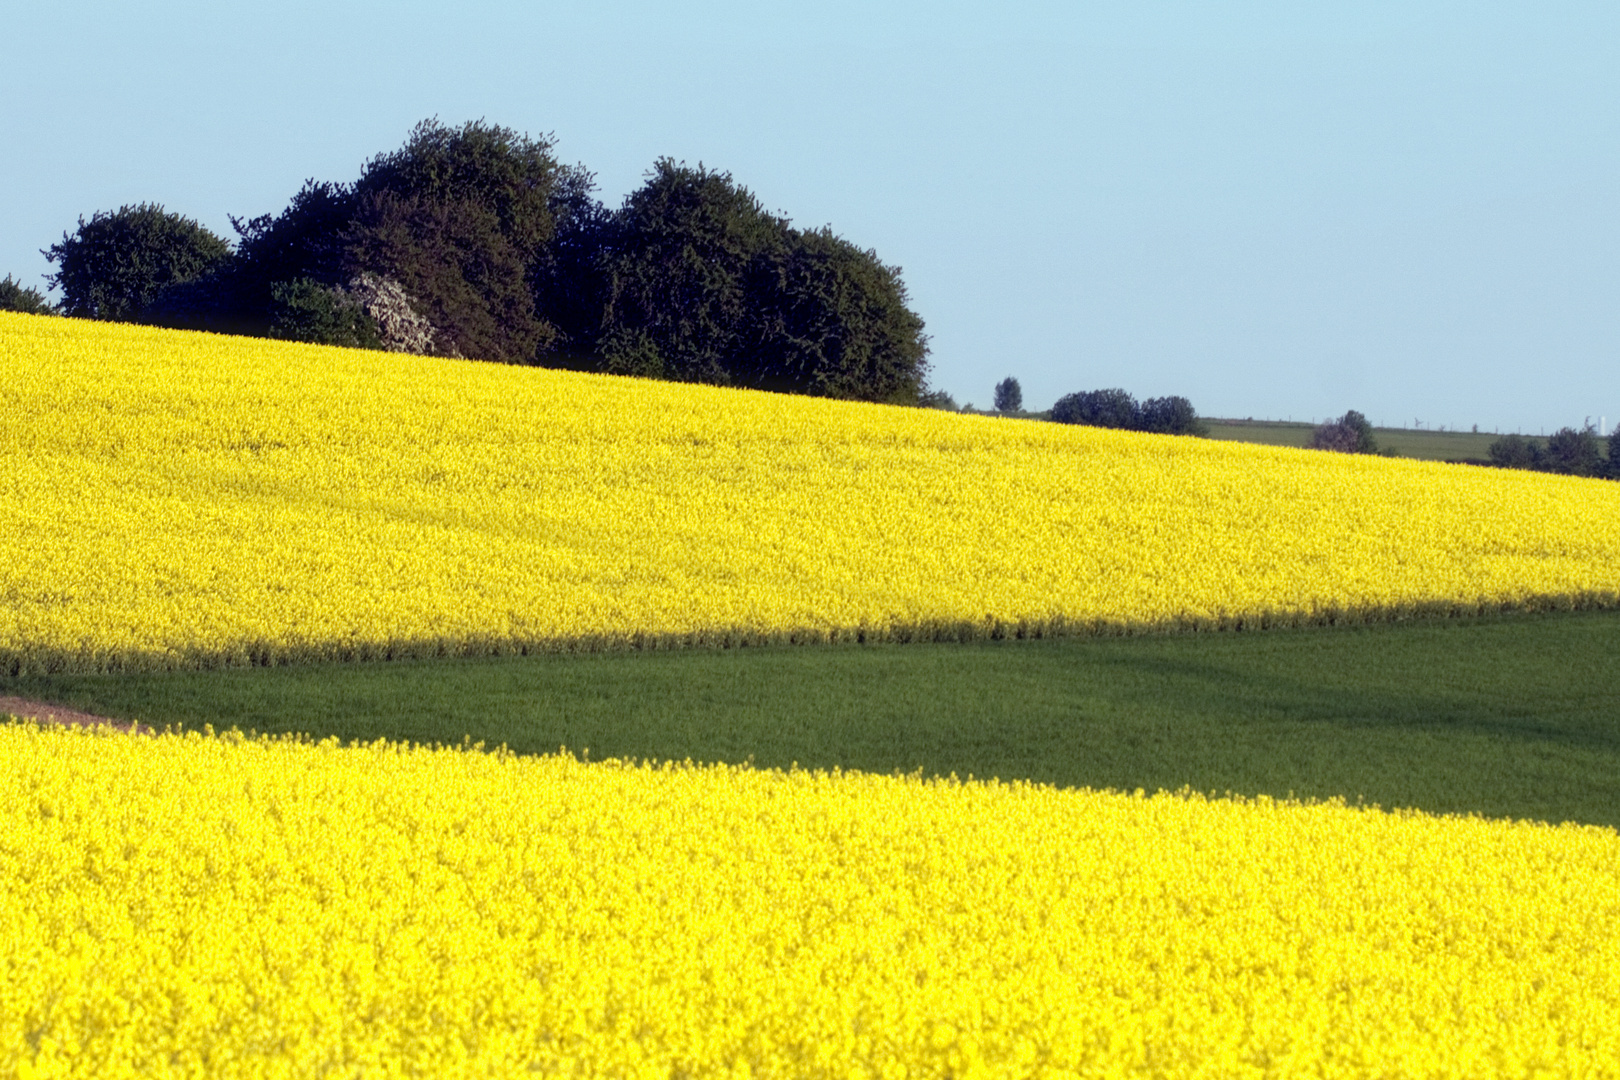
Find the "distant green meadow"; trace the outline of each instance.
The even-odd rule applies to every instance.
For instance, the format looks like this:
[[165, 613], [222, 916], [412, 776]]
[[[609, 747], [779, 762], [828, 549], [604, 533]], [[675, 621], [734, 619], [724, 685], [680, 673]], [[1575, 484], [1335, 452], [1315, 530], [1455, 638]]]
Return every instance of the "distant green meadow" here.
[[587, 757], [709, 761], [965, 776], [1125, 790], [1181, 789], [1345, 800], [1390, 807], [1620, 826], [1620, 611], [1440, 619], [1371, 626], [951, 644], [796, 646], [330, 665], [193, 672], [0, 679], [0, 691], [148, 724], [437, 743], [480, 742], [524, 753], [567, 751]]
[[[1501, 434], [1484, 432], [1442, 431], [1426, 429], [1373, 428], [1379, 452], [1390, 452], [1395, 456], [1425, 460], [1488, 462], [1490, 444], [1499, 438]], [[1309, 447], [1316, 425], [1304, 422], [1207, 419], [1209, 438], [1282, 446]]]

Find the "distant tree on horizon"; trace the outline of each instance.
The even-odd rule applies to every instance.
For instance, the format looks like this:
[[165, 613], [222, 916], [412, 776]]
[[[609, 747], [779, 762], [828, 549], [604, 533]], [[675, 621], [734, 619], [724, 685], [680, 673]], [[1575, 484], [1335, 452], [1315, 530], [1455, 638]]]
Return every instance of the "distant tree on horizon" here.
[[231, 245], [192, 219], [167, 211], [159, 204], [124, 205], [114, 212], [95, 212], [88, 222], [81, 216], [76, 230], [42, 252], [58, 269], [46, 281], [63, 292], [62, 312], [70, 316], [115, 321], [145, 321], [165, 290], [205, 278], [232, 257]]
[[1209, 430], [1207, 423], [1200, 419], [1189, 400], [1181, 395], [1144, 400], [1140, 405], [1138, 413], [1139, 429], [1148, 432], [1166, 434], [1207, 435]]
[[1369, 454], [1377, 452], [1377, 446], [1372, 427], [1363, 414], [1356, 410], [1349, 410], [1341, 417], [1317, 426], [1313, 433], [1311, 448], [1336, 452]]
[[56, 314], [56, 309], [39, 289], [25, 286], [8, 273], [5, 278], [0, 280], [0, 310], [28, 314]]
[[1608, 437], [1606, 456], [1604, 442], [1588, 424], [1585, 428], [1563, 427], [1543, 442], [1514, 433], [1502, 436], [1491, 443], [1488, 452], [1491, 464], [1499, 467], [1524, 469], [1568, 475], [1620, 479], [1620, 433]]
[[603, 221], [599, 260], [604, 286], [598, 365], [609, 372], [844, 398], [917, 404], [926, 390], [927, 346], [922, 320], [912, 312], [898, 270], [825, 228], [801, 232], [763, 206], [727, 173], [662, 158], [619, 210]]
[[1188, 399], [1178, 396], [1151, 399], [1140, 403], [1128, 392], [1120, 388], [1066, 394], [1054, 404], [1049, 415], [1053, 422], [1167, 434], [1203, 436], [1208, 434], [1208, 426], [1198, 415]]
[[1541, 444], [1537, 441], [1516, 433], [1511, 433], [1494, 440], [1488, 447], [1488, 455], [1492, 464], [1503, 468], [1537, 469], [1540, 464], [1543, 452]]
[[401, 298], [428, 329], [384, 344], [413, 351], [424, 346], [449, 355], [915, 405], [928, 393], [928, 340], [897, 268], [826, 228], [797, 229], [722, 172], [660, 158], [620, 209], [610, 212], [593, 197], [594, 179], [583, 167], [558, 164], [550, 136], [536, 138], [480, 120], [452, 127], [433, 119], [415, 125], [401, 149], [371, 158], [353, 183], [307, 181], [281, 213], [230, 219], [239, 237], [235, 248], [193, 222], [146, 204], [95, 215], [50, 250], [70, 314], [337, 344], [371, 342], [382, 324], [402, 323], [394, 306], [381, 316], [360, 298], [366, 293]]
[[552, 154], [553, 138], [532, 138], [508, 128], [475, 120], [454, 128], [429, 119], [415, 126], [402, 149], [372, 158], [353, 187], [353, 216], [342, 237], [345, 277], [370, 272], [396, 280], [444, 339], [446, 349], [471, 358], [522, 364], [540, 363], [556, 342], [559, 331], [536, 314], [530, 271], [556, 231], [551, 202], [562, 169]]
[[1009, 376], [996, 384], [994, 391], [994, 407], [997, 412], [1006, 413], [1011, 413], [1020, 411], [1022, 407], [1022, 394], [1020, 384], [1015, 377]]
[[1605, 471], [1604, 453], [1595, 430], [1589, 426], [1582, 429], [1563, 427], [1548, 438], [1541, 456], [1540, 466], [1543, 471], [1578, 476], [1602, 476]]
[[1120, 387], [1086, 392], [1071, 393], [1058, 399], [1051, 411], [1051, 418], [1054, 422], [1121, 429], [1135, 429], [1139, 420], [1139, 406], [1133, 396]]

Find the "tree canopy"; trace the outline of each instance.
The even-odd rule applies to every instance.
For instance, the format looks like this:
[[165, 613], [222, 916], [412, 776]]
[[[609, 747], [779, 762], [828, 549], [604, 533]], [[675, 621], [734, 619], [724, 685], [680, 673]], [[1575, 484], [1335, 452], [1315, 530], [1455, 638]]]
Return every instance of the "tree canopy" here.
[[1578, 476], [1602, 476], [1606, 471], [1604, 448], [1595, 431], [1590, 427], [1579, 429], [1564, 426], [1548, 438], [1541, 457], [1541, 468], [1547, 471]]
[[6, 278], [0, 280], [0, 311], [20, 312], [26, 314], [55, 314], [55, 309], [41, 291], [32, 287], [27, 287], [7, 273]]
[[[486, 360], [538, 364], [846, 398], [919, 404], [927, 393], [927, 341], [898, 269], [826, 227], [801, 231], [771, 212], [727, 173], [660, 158], [617, 211], [598, 203], [589, 171], [557, 162], [551, 137], [534, 138], [481, 120], [453, 127], [428, 119], [415, 127], [400, 150], [372, 157], [352, 183], [309, 180], [280, 213], [233, 219], [236, 249], [195, 222], [145, 204], [95, 216], [50, 250], [69, 314], [310, 340], [437, 351]], [[398, 335], [387, 329], [415, 319], [428, 325]], [[378, 305], [402, 298], [411, 311]]]
[[113, 212], [95, 212], [88, 222], [81, 216], [77, 230], [42, 252], [58, 269], [47, 281], [63, 293], [62, 311], [70, 316], [122, 321], [145, 321], [165, 289], [204, 278], [231, 258], [231, 245], [193, 220], [165, 210], [160, 204], [125, 205]]
[[[573, 255], [574, 262], [593, 268], [582, 280], [602, 288], [595, 331], [598, 369], [611, 372], [836, 397], [916, 404], [925, 390], [927, 345], [922, 320], [911, 311], [900, 271], [827, 229], [797, 230], [784, 218], [767, 212], [753, 195], [725, 173], [664, 159], [657, 161], [644, 184], [613, 214], [570, 208], [576, 246], [595, 256]], [[541, 304], [542, 310], [590, 310], [590, 300], [579, 293]]]
[[1139, 401], [1120, 387], [1065, 395], [1054, 404], [1049, 416], [1054, 422], [1179, 435], [1206, 435], [1208, 429], [1186, 397], [1174, 396]]
[[994, 389], [993, 404], [996, 411], [1003, 413], [1018, 412], [1022, 407], [1022, 397], [1021, 386], [1016, 378], [1009, 376], [996, 384]]
[[372, 159], [353, 188], [354, 216], [343, 235], [343, 269], [350, 275], [373, 272], [398, 280], [454, 352], [481, 359], [523, 363], [538, 362], [559, 336], [556, 330], [536, 315], [530, 273], [555, 231], [550, 201], [560, 168], [551, 154], [551, 138], [533, 139], [506, 128], [475, 121], [453, 129], [432, 120], [418, 124], [401, 150]]
[[1361, 412], [1349, 409], [1342, 417], [1317, 426], [1313, 433], [1312, 448], [1349, 453], [1376, 453], [1377, 447], [1371, 424]]
[[1132, 395], [1119, 388], [1067, 394], [1056, 402], [1051, 411], [1051, 419], [1055, 422], [1124, 429], [1136, 429], [1139, 419], [1139, 406]]
[[598, 256], [605, 271], [604, 358], [606, 369], [688, 381], [731, 383], [735, 358], [759, 336], [748, 304], [759, 283], [749, 280], [768, 272], [769, 260], [783, 241], [786, 223], [767, 214], [749, 191], [734, 184], [729, 175], [659, 159], [642, 188], [632, 193], [616, 216]]
[[1526, 469], [1580, 476], [1620, 478], [1620, 430], [1608, 437], [1606, 456], [1604, 443], [1591, 426], [1580, 429], [1566, 427], [1559, 429], [1544, 442], [1518, 434], [1504, 435], [1493, 441], [1488, 448], [1490, 463], [1498, 467]]

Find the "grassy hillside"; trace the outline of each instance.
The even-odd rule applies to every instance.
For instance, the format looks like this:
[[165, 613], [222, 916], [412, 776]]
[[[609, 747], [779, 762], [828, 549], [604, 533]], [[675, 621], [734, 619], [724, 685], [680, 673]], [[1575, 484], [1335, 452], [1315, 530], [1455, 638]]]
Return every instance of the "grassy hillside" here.
[[1620, 485], [816, 399], [20, 315], [0, 315], [0, 503], [12, 526], [0, 538], [0, 670], [104, 670], [742, 642], [965, 639], [1190, 627], [1277, 625], [1613, 602], [1620, 597], [1620, 536], [1600, 526], [1620, 515]]
[[[718, 1076], [1135, 1074], [1598, 1075], [1615, 1059], [1620, 849], [1620, 537], [1620, 484], [1147, 435], [0, 315], [0, 691], [147, 722], [381, 741], [362, 747], [284, 739], [139, 737], [0, 723], [0, 822], [13, 870], [0, 878], [0, 1075], [363, 1073]], [[1200, 795], [1332, 797], [1460, 817]], [[1040, 781], [1039, 785], [932, 782], [919, 773]], [[422, 748], [470, 739], [524, 754]], [[1074, 789], [1194, 789], [1147, 799]]]
[[[1489, 445], [1501, 436], [1494, 433], [1485, 433], [1389, 428], [1373, 428], [1378, 448], [1404, 458], [1435, 461], [1489, 460]], [[1236, 441], [1275, 446], [1309, 447], [1315, 426], [1305, 422], [1209, 419], [1209, 437], [1217, 440]]]
[[[1458, 623], [1458, 631], [1105, 640], [1006, 647], [993, 639], [1169, 628], [1351, 624], [1395, 616], [1609, 605], [1620, 591], [1620, 546], [1603, 524], [1620, 512], [1620, 487], [1593, 481], [1296, 451], [50, 319], [0, 317], [0, 391], [12, 419], [0, 442], [0, 496], [15, 528], [0, 539], [0, 643], [15, 690], [154, 721], [454, 742], [465, 735], [530, 751], [566, 744], [607, 754], [1005, 775], [1072, 785], [1338, 794], [1417, 806], [1608, 821], [1610, 745], [1592, 704], [1558, 705], [1569, 635], [1611, 644], [1614, 617]], [[978, 643], [942, 649], [833, 648], [445, 663], [444, 654], [934, 638]], [[1520, 721], [1550, 734], [1547, 771], [1519, 775], [1502, 758]], [[139, 677], [131, 669], [264, 664], [310, 664], [219, 675]], [[328, 661], [391, 658], [426, 662], [345, 669]], [[122, 671], [114, 678], [69, 679], [73, 669]], [[1548, 795], [1553, 774], [1575, 777], [1566, 793]], [[1450, 761], [1412, 776], [1401, 762]]]

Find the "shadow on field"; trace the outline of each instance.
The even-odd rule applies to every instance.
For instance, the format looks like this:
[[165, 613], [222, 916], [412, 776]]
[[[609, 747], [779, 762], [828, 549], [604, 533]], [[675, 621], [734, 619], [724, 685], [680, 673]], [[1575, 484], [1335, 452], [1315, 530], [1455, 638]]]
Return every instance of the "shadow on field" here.
[[591, 758], [670, 759], [1017, 779], [1071, 786], [1329, 797], [1429, 810], [1620, 825], [1620, 612], [1430, 620], [1368, 627], [987, 643], [768, 648], [340, 665], [293, 668], [0, 680], [0, 691], [50, 700], [120, 718], [357, 739], [458, 743], [465, 737], [527, 753], [568, 750]]

